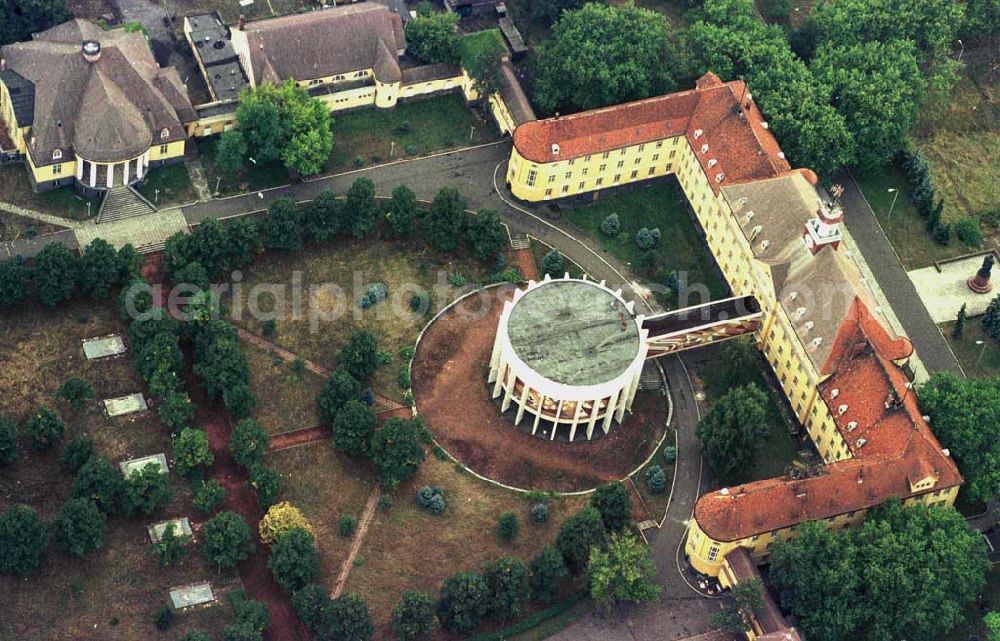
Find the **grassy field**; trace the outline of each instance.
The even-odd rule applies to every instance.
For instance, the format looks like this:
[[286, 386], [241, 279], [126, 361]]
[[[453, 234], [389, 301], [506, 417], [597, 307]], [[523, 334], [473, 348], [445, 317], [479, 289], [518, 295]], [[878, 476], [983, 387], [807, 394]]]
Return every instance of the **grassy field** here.
[[181, 163], [152, 169], [149, 173], [147, 182], [138, 190], [146, 199], [155, 204], [161, 209], [173, 206], [189, 204], [197, 200], [197, 193], [190, 179], [186, 166]]
[[[303, 299], [304, 310], [297, 321], [290, 313], [277, 320], [276, 344], [304, 358], [331, 369], [336, 366], [335, 355], [354, 329], [367, 329], [377, 336], [380, 348], [392, 354], [392, 361], [378, 370], [373, 385], [379, 392], [392, 399], [402, 401], [403, 392], [398, 383], [398, 372], [405, 363], [399, 355], [400, 349], [414, 344], [420, 330], [433, 314], [463, 292], [448, 282], [449, 274], [461, 274], [471, 282], [486, 276], [487, 270], [475, 260], [437, 254], [420, 242], [360, 241], [341, 239], [331, 247], [306, 249], [294, 254], [269, 252], [245, 269], [241, 298], [245, 311], [254, 288], [259, 286], [259, 310], [272, 312], [278, 298], [267, 290], [269, 285], [286, 285], [290, 294], [285, 299], [290, 304], [293, 273], [298, 273], [304, 286]], [[388, 284], [389, 300], [368, 310], [361, 310], [355, 303], [369, 285], [379, 282]], [[415, 318], [408, 305], [415, 288], [430, 293], [431, 308], [426, 316]], [[262, 322], [245, 313], [238, 323], [254, 333], [261, 334]], [[338, 308], [344, 311], [334, 320], [309, 323], [309, 309], [333, 316]], [[292, 406], [306, 408], [306, 391], [281, 386], [298, 399]], [[340, 288], [339, 295], [333, 288], [319, 289], [310, 294], [309, 286], [331, 284]], [[282, 419], [280, 406], [275, 404], [276, 420]]]
[[[715, 269], [714, 259], [707, 249], [695, 224], [686, 212], [683, 196], [674, 187], [673, 179], [663, 179], [615, 191], [604, 196], [595, 203], [572, 207], [564, 206], [562, 212], [565, 217], [599, 241], [604, 250], [630, 265], [634, 265], [642, 253], [633, 241], [636, 233], [641, 227], [660, 228], [662, 238], [655, 249], [656, 261], [654, 266], [636, 271], [649, 279], [660, 280], [663, 273], [676, 270], [689, 288], [703, 283], [713, 300], [727, 296], [727, 288]], [[621, 232], [616, 238], [608, 238], [600, 230], [601, 223], [610, 213], [617, 213], [621, 222]], [[688, 304], [697, 304], [701, 302], [696, 294]], [[669, 304], [677, 301], [660, 301]]]
[[[857, 172], [854, 177], [865, 195], [882, 227], [907, 270], [929, 266], [935, 262], [967, 253], [972, 250], [953, 237], [949, 245], [942, 245], [936, 242], [925, 229], [925, 221], [909, 200], [907, 180], [900, 170], [893, 166], [887, 166], [881, 170], [864, 175]], [[900, 190], [894, 206], [892, 206], [894, 194], [887, 191], [891, 188]]]
[[[983, 378], [1000, 376], [1000, 343], [986, 335], [977, 317], [969, 320], [966, 324], [962, 339], [955, 339], [953, 335], [954, 322], [942, 324], [942, 330], [967, 376]], [[983, 345], [977, 345], [977, 341], [983, 341]]]
[[[459, 472], [454, 465], [429, 456], [418, 474], [391, 493], [393, 504], [387, 512], [377, 512], [360, 553], [361, 563], [356, 562], [346, 589], [360, 593], [368, 602], [377, 626], [376, 638], [389, 638], [388, 625], [392, 607], [405, 589], [417, 589], [435, 593], [446, 578], [458, 570], [478, 570], [483, 564], [502, 556], [517, 556], [528, 562], [546, 545], [553, 542], [562, 521], [588, 502], [586, 498], [549, 501], [550, 516], [548, 523], [538, 526], [530, 523], [529, 512], [532, 503], [522, 496], [487, 484], [466, 473]], [[414, 500], [415, 491], [424, 484], [444, 488], [448, 507], [442, 516], [433, 516], [419, 509]], [[505, 511], [516, 511], [521, 525], [521, 533], [513, 542], [501, 543], [493, 531], [498, 517]], [[324, 578], [331, 582], [336, 579], [331, 571], [324, 571]], [[450, 638], [438, 631], [434, 638]]]
[[252, 416], [270, 433], [274, 434], [299, 429], [313, 427], [320, 424], [316, 406], [316, 399], [323, 386], [324, 380], [314, 373], [304, 370], [298, 372], [292, 363], [287, 363], [265, 350], [245, 341], [240, 344], [247, 357], [250, 368], [250, 384], [258, 400]]
[[[235, 572], [218, 573], [204, 562], [194, 549], [179, 565], [164, 570], [149, 550], [146, 526], [172, 516], [198, 516], [190, 506], [191, 492], [186, 481], [171, 473], [170, 484], [175, 493], [171, 503], [153, 516], [113, 517], [109, 522], [107, 546], [79, 560], [50, 548], [40, 568], [27, 581], [8, 578], [0, 583], [0, 598], [5, 614], [0, 620], [0, 637], [38, 641], [60, 641], [67, 639], [138, 641], [151, 638], [178, 639], [188, 627], [217, 633], [233, 616], [225, 601], [209, 607], [176, 613], [174, 628], [161, 636], [152, 624], [155, 613], [168, 600], [169, 588], [208, 579], [219, 596], [240, 586]], [[0, 378], [0, 412], [21, 419], [32, 409], [43, 404], [59, 410], [67, 426], [64, 442], [83, 433], [95, 439], [95, 449], [116, 463], [127, 458], [170, 451], [169, 435], [152, 413], [108, 420], [94, 400], [78, 416], [54, 396], [58, 387], [67, 377], [78, 376], [94, 385], [96, 400], [119, 396], [141, 390], [127, 358], [89, 362], [82, 355], [80, 339], [122, 331], [113, 305], [77, 302], [53, 310], [24, 305], [15, 312], [0, 313], [0, 358], [6, 374]], [[30, 450], [22, 438], [21, 456], [15, 465], [0, 470], [0, 509], [22, 502], [37, 510], [42, 519], [51, 521], [69, 496], [73, 477], [59, 462], [59, 451], [40, 453]]]
[[459, 52], [463, 65], [469, 68], [478, 55], [489, 47], [491, 42], [497, 43], [501, 47], [505, 46], [502, 34], [499, 29], [495, 28], [467, 34], [460, 39], [458, 46]]
[[291, 183], [287, 170], [280, 162], [275, 162], [263, 164], [253, 163], [246, 163], [243, 169], [231, 172], [218, 172], [215, 166], [215, 160], [219, 140], [218, 136], [213, 138], [199, 141], [198, 145], [202, 158], [202, 164], [205, 170], [207, 185], [214, 191], [218, 184], [218, 196], [226, 196], [243, 193], [254, 190], [262, 190]]
[[334, 142], [333, 150], [323, 172], [333, 173], [359, 167], [358, 160], [367, 165], [408, 157], [420, 156], [443, 150], [494, 141], [498, 136], [495, 125], [467, 106], [463, 97], [456, 93], [408, 102], [402, 102], [392, 109], [380, 110], [369, 108], [333, 116], [332, 130]]
[[61, 230], [63, 228], [42, 223], [6, 212], [0, 211], [0, 242], [14, 240], [22, 238], [46, 234]]
[[[76, 220], [86, 220], [88, 211], [87, 200], [78, 194], [71, 185], [39, 194], [33, 193], [25, 167], [21, 164], [13, 164], [0, 167], [0, 201], [12, 204], [39, 212]], [[92, 206], [92, 213], [96, 216], [99, 200], [94, 200]]]

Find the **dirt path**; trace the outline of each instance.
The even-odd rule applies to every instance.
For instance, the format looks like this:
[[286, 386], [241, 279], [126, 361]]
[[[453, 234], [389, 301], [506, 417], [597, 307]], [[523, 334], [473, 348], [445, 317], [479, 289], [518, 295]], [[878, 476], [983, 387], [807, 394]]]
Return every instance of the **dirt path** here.
[[328, 430], [320, 426], [289, 431], [275, 435], [271, 440], [269, 448], [269, 452], [276, 452], [295, 447], [320, 441], [330, 438], [330, 434]]
[[331, 594], [331, 598], [338, 598], [344, 590], [351, 571], [354, 565], [354, 561], [361, 549], [365, 536], [374, 517], [380, 496], [380, 485], [376, 483], [368, 498], [357, 530], [354, 536], [350, 553], [343, 563], [341, 570], [334, 588]]
[[530, 248], [521, 248], [514, 251], [521, 272], [527, 280], [539, 280], [539, 275], [535, 261]]

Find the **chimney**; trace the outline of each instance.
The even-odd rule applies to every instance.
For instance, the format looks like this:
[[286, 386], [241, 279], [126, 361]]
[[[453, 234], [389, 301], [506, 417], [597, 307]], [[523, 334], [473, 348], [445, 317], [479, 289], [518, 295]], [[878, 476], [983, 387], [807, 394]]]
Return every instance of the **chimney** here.
[[245, 15], [241, 14], [238, 18], [238, 23], [237, 30], [242, 31], [244, 30], [246, 21]]
[[803, 240], [813, 255], [817, 254], [824, 246], [829, 245], [836, 249], [839, 245], [841, 238], [839, 226], [843, 219], [843, 211], [840, 204], [836, 202], [829, 206], [820, 203], [817, 208], [815, 216], [806, 222], [803, 234]]
[[100, 59], [101, 53], [101, 45], [96, 41], [90, 40], [84, 42], [82, 46], [82, 54], [86, 61], [92, 63], [96, 62]]

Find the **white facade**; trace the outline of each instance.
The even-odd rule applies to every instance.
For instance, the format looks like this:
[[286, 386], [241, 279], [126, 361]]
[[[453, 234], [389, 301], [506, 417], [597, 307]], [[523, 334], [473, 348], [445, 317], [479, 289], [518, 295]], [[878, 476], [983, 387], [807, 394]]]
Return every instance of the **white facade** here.
[[[524, 290], [516, 290], [512, 299], [504, 304], [492, 353], [489, 375], [493, 398], [502, 397], [501, 411], [506, 412], [513, 405], [516, 409], [515, 423], [519, 425], [527, 413], [532, 423], [532, 434], [536, 434], [542, 420], [552, 425], [550, 439], [554, 440], [559, 427], [567, 427], [570, 442], [585, 433], [588, 440], [592, 439], [597, 426], [606, 434], [610, 431], [613, 420], [622, 423], [625, 412], [630, 410], [638, 387], [647, 351], [648, 330], [642, 329], [642, 316], [633, 316], [634, 303], [623, 301], [621, 290], [611, 291], [604, 283], [569, 278], [568, 274], [562, 279], [553, 281], [547, 275], [542, 282], [531, 281]], [[510, 326], [511, 314], [528, 293], [561, 282], [585, 283], [604, 292], [613, 308], [621, 310], [616, 319], [612, 317], [610, 322], [612, 326], [618, 323], [639, 335], [634, 356], [624, 367], [608, 372], [608, 380], [594, 384], [580, 385], [561, 383], [543, 375], [523, 360], [511, 341]], [[586, 358], [585, 354], [599, 346], [579, 345], [579, 358]]]

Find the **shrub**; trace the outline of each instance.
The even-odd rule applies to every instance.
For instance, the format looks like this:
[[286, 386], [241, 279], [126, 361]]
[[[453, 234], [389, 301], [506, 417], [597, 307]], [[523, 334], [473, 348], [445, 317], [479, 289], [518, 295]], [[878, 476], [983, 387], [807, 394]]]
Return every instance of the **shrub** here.
[[434, 610], [433, 601], [430, 595], [416, 590], [409, 590], [404, 592], [400, 600], [393, 609], [392, 618], [392, 627], [399, 641], [415, 641], [429, 637], [434, 622]]
[[495, 619], [504, 620], [520, 616], [529, 598], [530, 592], [528, 572], [524, 564], [520, 559], [513, 557], [503, 557], [485, 566], [483, 576], [489, 592], [489, 614]]
[[232, 434], [230, 442], [230, 450], [235, 461], [247, 470], [262, 463], [270, 444], [270, 438], [265, 429], [255, 420], [248, 418], [238, 422]]
[[368, 456], [370, 452], [372, 439], [378, 422], [376, 415], [365, 403], [359, 400], [352, 400], [347, 402], [337, 415], [333, 422], [333, 440], [336, 447], [344, 453], [354, 456]]
[[675, 446], [666, 446], [663, 450], [663, 457], [666, 462], [671, 464], [675, 462], [677, 457], [677, 451]]
[[412, 312], [422, 315], [425, 315], [430, 309], [430, 300], [428, 295], [424, 293], [425, 294], [413, 294], [409, 301], [409, 307]]
[[617, 213], [609, 213], [602, 221], [601, 226], [601, 230], [604, 235], [613, 238], [618, 236], [621, 230], [621, 223]]
[[277, 332], [277, 323], [275, 319], [270, 319], [263, 322], [261, 326], [261, 331], [262, 335], [268, 338], [272, 338], [276, 336]]
[[263, 509], [267, 509], [277, 502], [280, 491], [281, 478], [277, 472], [263, 465], [258, 465], [251, 468], [247, 484], [257, 495], [258, 502]]
[[489, 590], [483, 578], [475, 572], [459, 572], [447, 579], [443, 584], [437, 609], [438, 618], [444, 628], [453, 634], [466, 632], [478, 626], [489, 609]]
[[359, 399], [361, 394], [361, 384], [345, 370], [339, 368], [331, 375], [317, 399], [317, 403], [322, 423], [331, 427], [335, 418], [338, 413], [348, 401]]
[[0, 415], [0, 466], [6, 466], [11, 464], [18, 458], [19, 454], [18, 446], [19, 430], [17, 423], [11, 418], [6, 416]]
[[368, 309], [386, 300], [388, 295], [388, 288], [386, 284], [380, 282], [372, 284], [368, 287], [363, 295], [359, 299], [357, 304], [362, 309]]
[[445, 510], [446, 504], [443, 489], [437, 487], [423, 486], [417, 491], [416, 498], [417, 503], [420, 508], [432, 514], [439, 515]]
[[23, 427], [24, 434], [30, 438], [33, 448], [40, 451], [48, 450], [58, 444], [62, 437], [65, 430], [65, 426], [56, 414], [50, 409], [46, 407], [40, 407], [33, 411], [24, 422]]
[[636, 233], [635, 242], [638, 248], [645, 251], [653, 249], [659, 242], [661, 235], [660, 230], [656, 228], [651, 229], [643, 227]]
[[403, 365], [400, 369], [397, 380], [398, 385], [403, 389], [408, 389], [412, 386], [412, 381], [408, 365]]
[[379, 497], [378, 504], [379, 511], [386, 512], [392, 507], [393, 501], [391, 496], [383, 494]]
[[764, 0], [763, 5], [763, 12], [766, 17], [772, 20], [779, 20], [789, 15], [792, 7], [792, 0]]
[[456, 288], [460, 288], [466, 285], [468, 281], [465, 276], [460, 273], [449, 273], [447, 277], [448, 282], [451, 286]]
[[993, 339], [1000, 340], [1000, 295], [997, 295], [989, 304], [983, 316], [980, 321], [982, 327], [985, 333]]
[[212, 641], [212, 637], [208, 634], [204, 632], [196, 630], [190, 630], [180, 637], [179, 641]]
[[517, 537], [520, 527], [517, 516], [514, 512], [505, 512], [500, 517], [497, 523], [496, 530], [498, 538], [503, 541], [511, 541]]
[[646, 484], [649, 491], [654, 494], [661, 494], [666, 490], [667, 479], [663, 469], [658, 465], [653, 465], [646, 470], [645, 477]]
[[293, 610], [309, 631], [316, 632], [324, 621], [328, 618], [331, 602], [328, 592], [324, 587], [316, 584], [310, 584], [295, 592], [292, 598]]
[[173, 622], [173, 611], [169, 605], [163, 605], [158, 611], [154, 621], [157, 629], [162, 632], [168, 630], [171, 626]]
[[223, 641], [243, 641], [250, 638], [259, 639], [263, 631], [268, 625], [270, 621], [270, 613], [266, 602], [248, 599], [243, 589], [230, 593], [229, 598], [234, 611], [236, 621], [235, 625], [240, 631], [240, 635], [228, 639], [225, 629], [223, 633]]
[[983, 235], [978, 220], [969, 216], [960, 220], [954, 224], [954, 232], [956, 237], [965, 244], [971, 247], [979, 247], [983, 241]]
[[64, 466], [75, 473], [90, 459], [94, 452], [94, 444], [93, 439], [89, 436], [84, 435], [72, 439], [64, 448], [61, 456], [61, 460]]
[[71, 377], [64, 382], [57, 392], [57, 396], [67, 402], [74, 412], [80, 412], [83, 408], [85, 401], [93, 399], [94, 395], [94, 389], [90, 383], [78, 377]]
[[531, 508], [530, 514], [531, 516], [531, 521], [536, 524], [543, 524], [547, 522], [549, 517], [549, 509], [545, 503], [536, 503]]
[[543, 549], [539, 555], [532, 560], [529, 566], [530, 575], [529, 582], [531, 589], [532, 598], [539, 601], [548, 602], [552, 601], [558, 593], [560, 586], [570, 575], [562, 554], [554, 547], [548, 546]]
[[210, 467], [215, 459], [211, 452], [207, 434], [204, 430], [192, 428], [184, 428], [173, 442], [173, 451], [175, 462], [175, 471], [182, 476], [189, 476], [195, 469]]
[[131, 473], [125, 484], [125, 511], [130, 514], [140, 513], [148, 515], [153, 513], [171, 501], [173, 493], [168, 484], [168, 478], [165, 471], [161, 472], [160, 465], [150, 462], [139, 470]]
[[49, 540], [49, 534], [45, 525], [34, 510], [24, 505], [14, 504], [0, 514], [0, 571], [26, 576], [32, 573], [38, 567]]
[[240, 561], [244, 560], [253, 552], [252, 533], [250, 528], [239, 514], [224, 510], [205, 523], [201, 535], [201, 553], [209, 562], [215, 564], [220, 570], [234, 567]]
[[71, 498], [63, 506], [52, 526], [53, 540], [56, 546], [74, 556], [81, 557], [104, 546], [106, 538], [107, 524], [107, 518], [90, 499], [83, 498]]
[[371, 638], [374, 630], [367, 604], [360, 596], [354, 593], [348, 593], [332, 601], [329, 610], [329, 615], [323, 624], [325, 629], [321, 629], [318, 636], [322, 639], [332, 639], [338, 641], [366, 641]]
[[343, 368], [358, 381], [363, 382], [370, 380], [378, 367], [378, 344], [374, 335], [365, 330], [359, 330], [352, 333], [347, 344], [339, 352], [337, 358], [337, 364], [339, 368]]
[[565, 262], [561, 253], [557, 250], [553, 249], [544, 256], [541, 262], [541, 270], [543, 274], [547, 274], [554, 278], [561, 277], [565, 274]]
[[938, 243], [942, 245], [946, 245], [950, 244], [952, 228], [950, 224], [940, 222], [934, 226], [931, 232], [932, 238]]
[[347, 538], [353, 535], [357, 528], [358, 523], [356, 519], [347, 515], [343, 515], [339, 518], [338, 527], [338, 532], [341, 537]]
[[629, 492], [625, 485], [619, 481], [599, 486], [591, 498], [591, 505], [599, 511], [605, 527], [608, 531], [621, 531], [632, 521], [632, 507]]
[[193, 500], [193, 504], [195, 508], [204, 513], [209, 514], [213, 512], [220, 503], [224, 500], [225, 494], [225, 490], [218, 482], [213, 479], [201, 483], [196, 490]]
[[407, 155], [414, 155], [418, 152], [418, 148], [416, 144], [411, 143], [405, 145], [404, 150]]
[[270, 545], [283, 533], [296, 528], [305, 530], [312, 533], [312, 526], [299, 509], [288, 502], [284, 501], [271, 506], [259, 524], [258, 531], [262, 542], [266, 545]]
[[278, 584], [286, 590], [293, 592], [302, 588], [319, 573], [320, 561], [313, 536], [310, 532], [302, 528], [292, 528], [279, 536], [272, 546], [267, 565]]

